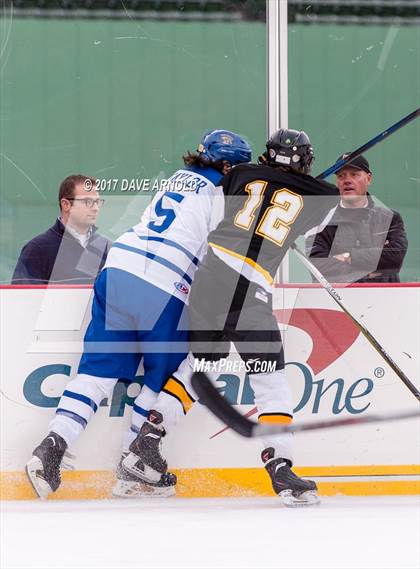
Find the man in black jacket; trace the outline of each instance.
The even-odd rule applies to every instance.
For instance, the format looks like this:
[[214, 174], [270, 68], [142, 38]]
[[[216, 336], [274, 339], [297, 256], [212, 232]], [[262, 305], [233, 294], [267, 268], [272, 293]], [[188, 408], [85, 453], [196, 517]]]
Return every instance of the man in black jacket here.
[[105, 201], [99, 197], [94, 178], [78, 174], [68, 176], [61, 184], [59, 191], [59, 204], [61, 214], [53, 226], [43, 233], [35, 237], [24, 246], [20, 254], [12, 279], [12, 284], [44, 284], [51, 283], [74, 284], [92, 284], [105, 262], [110, 243], [107, 239], [96, 232], [95, 222], [100, 208]]
[[312, 263], [332, 282], [400, 282], [399, 274], [407, 249], [407, 239], [402, 218], [398, 212], [376, 205], [367, 191], [373, 177], [366, 157], [360, 155], [347, 164], [336, 173], [336, 184], [342, 197], [339, 205], [330, 212], [316, 234], [307, 235], [306, 248]]

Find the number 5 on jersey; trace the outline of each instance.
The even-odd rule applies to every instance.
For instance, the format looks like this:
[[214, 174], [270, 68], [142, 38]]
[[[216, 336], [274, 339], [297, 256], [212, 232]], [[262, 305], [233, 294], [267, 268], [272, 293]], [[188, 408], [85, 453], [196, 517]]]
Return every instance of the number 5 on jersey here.
[[[254, 232], [280, 246], [282, 246], [286, 239], [292, 225], [295, 221], [303, 207], [303, 197], [293, 192], [286, 188], [284, 188], [274, 191], [271, 201], [271, 206], [267, 208], [259, 224]], [[267, 185], [267, 182], [257, 180], [250, 183], [245, 186], [245, 190], [248, 194], [248, 197], [243, 208], [236, 214], [234, 222], [236, 226], [249, 230], [255, 218], [255, 212], [262, 202]]]

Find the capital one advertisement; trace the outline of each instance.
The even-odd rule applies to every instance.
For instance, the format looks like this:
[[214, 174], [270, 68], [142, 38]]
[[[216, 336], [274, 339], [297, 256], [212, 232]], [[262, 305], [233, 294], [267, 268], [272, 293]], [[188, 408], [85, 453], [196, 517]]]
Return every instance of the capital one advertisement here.
[[[45, 435], [67, 381], [75, 374], [82, 347], [83, 334], [89, 320], [92, 290], [88, 288], [37, 288], [17, 289], [4, 287], [0, 292], [2, 318], [1, 341], [1, 473], [6, 497], [10, 497], [7, 488], [17, 480], [23, 484], [21, 474], [32, 450]], [[416, 409], [418, 403], [412, 394], [350, 320], [323, 289], [312, 286], [296, 288], [289, 286], [275, 290], [274, 307], [284, 343], [287, 380], [291, 388], [295, 423], [378, 414], [386, 415]], [[348, 479], [377, 483], [395, 481], [412, 489], [418, 477], [420, 431], [418, 419], [310, 431], [295, 435], [295, 467], [325, 483]], [[222, 424], [198, 401], [179, 427], [164, 439], [164, 452], [171, 468], [184, 473], [228, 472], [239, 480], [251, 477], [244, 485], [249, 489], [252, 485], [252, 473], [261, 468], [260, 455], [262, 444], [258, 439], [244, 439]], [[353, 286], [339, 289], [343, 301], [350, 311], [374, 336], [411, 380], [419, 385], [419, 344], [420, 286]], [[131, 408], [142, 383], [141, 368], [135, 382], [119, 379], [110, 400], [104, 400], [84, 434], [72, 450], [75, 472], [112, 473], [120, 457], [122, 434], [129, 424]], [[247, 374], [243, 371], [237, 355], [233, 350], [216, 382], [217, 387], [238, 411], [253, 420], [257, 418], [253, 392]]]

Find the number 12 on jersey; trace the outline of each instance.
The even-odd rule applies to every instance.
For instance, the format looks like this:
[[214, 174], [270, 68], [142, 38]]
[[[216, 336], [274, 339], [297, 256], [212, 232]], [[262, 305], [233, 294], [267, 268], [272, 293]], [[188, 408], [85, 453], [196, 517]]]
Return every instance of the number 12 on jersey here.
[[[287, 237], [292, 225], [295, 221], [303, 207], [303, 199], [301, 195], [297, 194], [286, 188], [282, 188], [274, 191], [271, 201], [272, 205], [267, 208], [255, 231], [255, 233], [267, 239], [280, 246], [282, 246]], [[246, 185], [244, 190], [248, 193], [248, 197], [243, 208], [236, 215], [234, 221], [236, 226], [246, 230], [249, 230], [255, 218], [256, 211], [263, 201], [265, 191], [268, 183], [264, 181], [256, 180]]]

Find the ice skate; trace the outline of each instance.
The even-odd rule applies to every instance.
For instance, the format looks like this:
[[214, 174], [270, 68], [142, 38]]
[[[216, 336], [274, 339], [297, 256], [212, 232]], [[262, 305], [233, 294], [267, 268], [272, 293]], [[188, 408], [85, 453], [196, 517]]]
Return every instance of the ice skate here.
[[48, 436], [43, 440], [39, 446], [34, 449], [32, 458], [28, 462], [25, 468], [28, 479], [39, 498], [44, 499], [51, 493], [56, 491], [59, 487], [61, 483], [61, 475], [60, 468], [67, 446], [63, 438], [51, 431]]
[[317, 487], [315, 481], [299, 478], [291, 469], [292, 464], [288, 459], [278, 458], [274, 458], [274, 449], [270, 447], [263, 450], [261, 456], [266, 469], [271, 479], [274, 492], [280, 496], [285, 506], [290, 507], [312, 506], [321, 503], [317, 492]]
[[120, 498], [163, 498], [175, 495], [175, 487], [177, 480], [176, 474], [168, 473], [162, 474], [160, 480], [156, 483], [148, 483], [138, 478], [138, 476], [131, 474], [123, 465], [123, 460], [127, 457], [129, 453], [123, 453], [117, 468], [116, 473], [117, 481], [112, 490], [112, 496]]
[[161, 413], [152, 410], [149, 414], [148, 419], [142, 426], [139, 433], [136, 438], [131, 444], [129, 448], [130, 452], [122, 462], [123, 467], [130, 473], [140, 479], [148, 483], [157, 484], [161, 480], [161, 476], [167, 473], [167, 463], [161, 455], [161, 439], [166, 434], [162, 424], [163, 418]]

